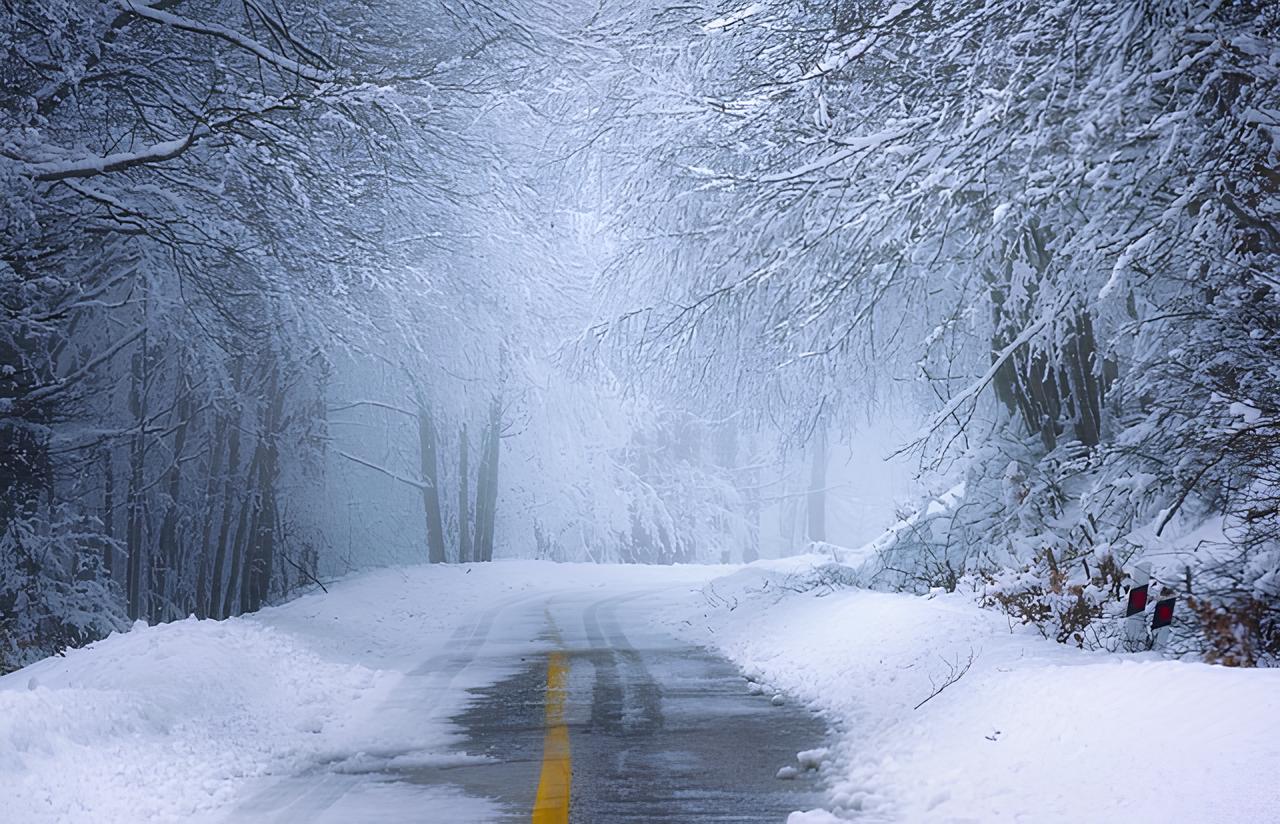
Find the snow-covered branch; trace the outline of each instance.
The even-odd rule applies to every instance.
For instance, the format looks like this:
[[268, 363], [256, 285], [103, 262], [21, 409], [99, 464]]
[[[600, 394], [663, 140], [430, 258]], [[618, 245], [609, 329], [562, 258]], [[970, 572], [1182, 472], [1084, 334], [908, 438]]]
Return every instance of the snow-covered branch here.
[[116, 0], [122, 8], [147, 20], [172, 27], [184, 31], [211, 36], [232, 44], [285, 72], [319, 83], [329, 82], [337, 78], [333, 73], [318, 69], [278, 53], [255, 40], [225, 26], [197, 21], [164, 11], [154, 5], [131, 0]]
[[86, 178], [125, 170], [139, 166], [164, 162], [178, 157], [211, 132], [209, 127], [201, 125], [184, 137], [159, 142], [134, 151], [119, 152], [103, 156], [92, 156], [63, 161], [47, 161], [29, 164], [26, 169], [37, 181], [48, 182], [78, 178]]
[[333, 450], [337, 455], [365, 467], [376, 471], [396, 481], [407, 485], [419, 490], [427, 490], [431, 489], [430, 485], [426, 484], [421, 481], [407, 477], [387, 468], [341, 450]]

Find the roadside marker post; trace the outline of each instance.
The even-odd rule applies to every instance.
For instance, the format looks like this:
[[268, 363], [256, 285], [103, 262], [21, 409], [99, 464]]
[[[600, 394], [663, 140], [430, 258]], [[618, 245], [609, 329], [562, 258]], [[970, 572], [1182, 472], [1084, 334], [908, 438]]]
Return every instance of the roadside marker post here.
[[1166, 646], [1170, 638], [1176, 596], [1165, 590], [1162, 594], [1161, 599], [1156, 602], [1152, 621], [1153, 641], [1153, 648], [1162, 649]]
[[1145, 610], [1147, 603], [1150, 578], [1150, 563], [1144, 562], [1136, 566], [1131, 577], [1133, 582], [1128, 594], [1124, 635], [1127, 648], [1131, 651], [1136, 651], [1145, 646], [1146, 639], [1145, 622]]

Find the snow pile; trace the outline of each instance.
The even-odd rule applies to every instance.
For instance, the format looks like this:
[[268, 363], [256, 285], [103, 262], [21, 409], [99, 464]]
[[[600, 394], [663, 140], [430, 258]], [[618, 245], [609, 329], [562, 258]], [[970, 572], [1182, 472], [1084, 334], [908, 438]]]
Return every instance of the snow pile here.
[[793, 816], [792, 824], [852, 818], [861, 821], [1097, 821], [1136, 817], [1183, 821], [1274, 820], [1280, 813], [1280, 787], [1271, 777], [1280, 773], [1280, 671], [1233, 669], [1161, 660], [1155, 654], [1123, 655], [1085, 652], [1053, 643], [960, 595], [923, 597], [816, 586], [834, 576], [813, 557], [786, 564], [752, 567], [708, 585], [703, 605], [689, 618], [692, 630], [739, 664], [756, 692], [782, 690], [822, 713], [834, 729], [835, 742], [819, 768], [830, 793], [829, 810]]
[[0, 679], [0, 783], [6, 787], [6, 809], [22, 821], [73, 821], [179, 820], [226, 801], [234, 779], [255, 776], [313, 757], [346, 733], [339, 713], [352, 702], [387, 688], [388, 676], [358, 665], [328, 663], [280, 631], [244, 619], [219, 622], [189, 620], [117, 634], [86, 649], [69, 651], [65, 658], [51, 658]]
[[338, 756], [368, 749], [443, 749], [450, 740], [442, 724], [395, 729], [383, 707], [405, 673], [444, 645], [451, 630], [470, 619], [487, 598], [530, 585], [525, 578], [515, 585], [457, 586], [457, 581], [500, 576], [499, 570], [472, 575], [457, 567], [379, 571], [355, 577], [280, 607], [220, 622], [189, 620], [150, 627], [140, 623], [130, 631], [0, 677], [0, 785], [5, 788], [6, 811], [22, 822], [185, 821], [200, 813], [228, 806], [253, 780], [293, 774]]

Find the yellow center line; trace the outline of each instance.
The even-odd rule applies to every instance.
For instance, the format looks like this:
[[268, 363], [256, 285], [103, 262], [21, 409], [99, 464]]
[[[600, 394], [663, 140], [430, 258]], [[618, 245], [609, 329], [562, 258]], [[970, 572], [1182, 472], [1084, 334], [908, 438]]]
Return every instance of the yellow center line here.
[[564, 714], [567, 690], [568, 660], [562, 652], [552, 652], [549, 657], [547, 671], [546, 705], [544, 749], [541, 773], [532, 815], [532, 824], [567, 824], [569, 817], [570, 787], [572, 774], [568, 728], [565, 723]]

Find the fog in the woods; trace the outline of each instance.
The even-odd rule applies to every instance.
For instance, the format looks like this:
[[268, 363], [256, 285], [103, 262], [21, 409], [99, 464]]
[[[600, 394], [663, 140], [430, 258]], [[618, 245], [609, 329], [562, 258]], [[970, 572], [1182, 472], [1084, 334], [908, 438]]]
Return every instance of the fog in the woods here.
[[1242, 664], [1275, 659], [1280, 588], [1280, 356], [1277, 10], [1267, 3], [1167, 0], [1139, 3], [543, 3], [64, 0], [0, 5], [0, 467], [0, 667], [10, 669], [141, 621], [236, 616], [366, 567], [515, 558], [656, 564], [733, 562], [857, 549], [859, 582], [888, 590], [964, 589], [1070, 645], [1116, 649], [1117, 636], [1100, 624], [1131, 560], [1149, 554], [1190, 601], [1178, 648]]

